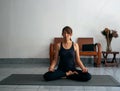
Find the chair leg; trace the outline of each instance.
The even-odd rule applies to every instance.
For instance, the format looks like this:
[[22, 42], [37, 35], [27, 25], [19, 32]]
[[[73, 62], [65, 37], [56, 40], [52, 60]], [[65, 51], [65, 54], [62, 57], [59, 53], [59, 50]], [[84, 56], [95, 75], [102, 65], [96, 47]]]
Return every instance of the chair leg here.
[[94, 67], [96, 67], [97, 63], [97, 58], [98, 57], [94, 56]]
[[101, 61], [101, 56], [94, 56], [94, 66], [96, 67], [100, 67]]
[[97, 67], [100, 67], [101, 63], [101, 56], [98, 56], [97, 65]]

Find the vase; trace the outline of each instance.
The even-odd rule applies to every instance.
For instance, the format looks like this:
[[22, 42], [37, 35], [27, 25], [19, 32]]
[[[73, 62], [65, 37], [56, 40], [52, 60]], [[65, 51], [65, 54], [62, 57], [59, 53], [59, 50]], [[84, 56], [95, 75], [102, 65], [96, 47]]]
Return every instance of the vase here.
[[107, 52], [111, 52], [112, 50], [111, 44], [112, 38], [108, 38], [110, 39], [106, 39], [107, 43], [106, 50]]

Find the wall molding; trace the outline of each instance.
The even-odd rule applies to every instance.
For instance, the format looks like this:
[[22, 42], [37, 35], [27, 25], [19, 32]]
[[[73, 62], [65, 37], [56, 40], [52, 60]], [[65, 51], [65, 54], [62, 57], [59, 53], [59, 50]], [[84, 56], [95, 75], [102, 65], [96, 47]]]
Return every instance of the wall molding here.
[[0, 64], [32, 64], [45, 63], [49, 63], [49, 58], [0, 58]]
[[[0, 64], [49, 64], [49, 58], [0, 58]], [[82, 62], [85, 64], [94, 64], [93, 58], [81, 58]], [[117, 58], [117, 62], [119, 62], [120, 64], [120, 58]], [[109, 58], [109, 60], [112, 60], [112, 58]], [[101, 62], [103, 62], [103, 57], [102, 60]]]

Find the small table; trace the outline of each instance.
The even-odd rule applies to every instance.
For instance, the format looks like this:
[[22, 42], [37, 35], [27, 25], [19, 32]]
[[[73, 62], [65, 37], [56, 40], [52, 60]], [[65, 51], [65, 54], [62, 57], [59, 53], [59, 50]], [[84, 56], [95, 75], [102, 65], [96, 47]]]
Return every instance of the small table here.
[[[120, 53], [119, 52], [113, 51], [109, 52], [103, 51], [102, 52], [104, 58], [105, 66], [118, 66], [118, 64], [116, 60], [116, 55]], [[113, 56], [112, 60], [108, 62], [108, 54], [113, 54]]]

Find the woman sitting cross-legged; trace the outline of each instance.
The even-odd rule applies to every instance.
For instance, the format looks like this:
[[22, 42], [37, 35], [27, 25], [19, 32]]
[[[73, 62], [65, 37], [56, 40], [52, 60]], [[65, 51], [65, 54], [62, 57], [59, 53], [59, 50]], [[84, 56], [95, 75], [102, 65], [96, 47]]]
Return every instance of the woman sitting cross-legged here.
[[[46, 81], [50, 81], [59, 79], [63, 78], [79, 81], [87, 81], [91, 79], [91, 75], [92, 74], [88, 73], [88, 68], [85, 67], [80, 59], [79, 50], [78, 44], [73, 42], [71, 39], [72, 35], [72, 29], [68, 26], [67, 26], [63, 28], [62, 33], [63, 38], [63, 42], [57, 44], [56, 53], [55, 52], [55, 57], [50, 66], [48, 72], [46, 72], [43, 76]], [[58, 58], [59, 56], [59, 63], [57, 69], [55, 69], [56, 63], [57, 65]], [[80, 68], [81, 69], [77, 69], [76, 66], [76, 62], [77, 64]]]

